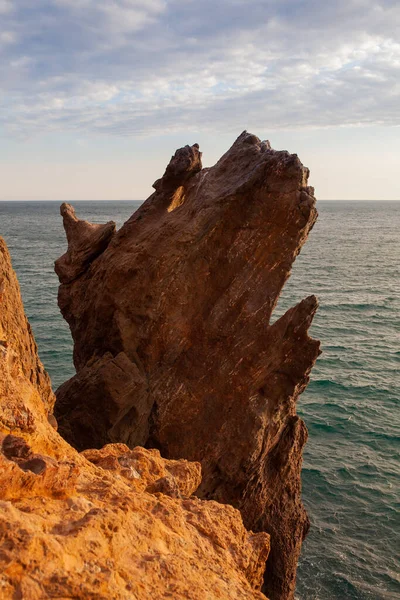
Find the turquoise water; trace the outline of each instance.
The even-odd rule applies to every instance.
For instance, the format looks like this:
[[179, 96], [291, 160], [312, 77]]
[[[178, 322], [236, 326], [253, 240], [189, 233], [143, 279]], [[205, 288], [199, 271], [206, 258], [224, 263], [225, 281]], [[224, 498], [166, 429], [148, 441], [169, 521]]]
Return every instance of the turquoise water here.
[[[400, 202], [318, 202], [319, 219], [295, 266], [276, 312], [276, 316], [302, 298], [312, 293], [319, 297], [321, 305], [310, 333], [322, 341], [323, 353], [314, 369], [310, 385], [300, 399], [298, 408], [308, 427], [310, 436], [304, 458], [303, 493], [312, 524], [299, 567], [297, 596], [299, 600], [383, 600], [400, 598], [399, 556], [400, 508], [399, 504], [400, 392]], [[53, 270], [53, 260], [66, 250], [58, 203], [30, 202], [0, 202], [0, 234], [7, 240], [21, 285], [26, 311], [34, 329], [41, 357], [56, 387], [73, 374], [70, 332], [58, 312], [56, 300], [58, 282]], [[140, 203], [136, 202], [75, 202], [78, 215], [96, 223], [112, 219], [121, 225]]]

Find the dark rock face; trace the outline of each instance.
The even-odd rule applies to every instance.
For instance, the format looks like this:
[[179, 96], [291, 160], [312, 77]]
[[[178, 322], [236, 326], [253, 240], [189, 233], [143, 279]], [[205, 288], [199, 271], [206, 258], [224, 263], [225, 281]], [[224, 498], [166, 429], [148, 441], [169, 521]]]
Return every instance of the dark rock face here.
[[245, 131], [214, 167], [201, 170], [201, 156], [197, 145], [178, 150], [152, 195], [118, 232], [110, 231], [100, 244], [86, 237], [82, 260], [80, 231], [90, 231], [87, 223], [77, 226], [72, 209], [63, 210], [64, 224], [68, 233], [67, 272], [57, 267], [60, 276], [59, 305], [72, 330], [77, 375], [58, 389], [55, 411], [61, 434], [77, 448], [101, 447], [104, 443], [120, 441], [132, 448], [138, 445], [157, 448], [169, 459], [183, 458], [202, 463], [203, 478], [197, 495], [239, 507], [247, 529], [271, 533], [271, 551], [267, 566], [264, 591], [271, 600], [293, 599], [298, 556], [310, 523], [301, 502], [301, 456], [308, 435], [304, 424], [296, 415], [296, 400], [308, 383], [310, 371], [319, 353], [319, 344], [307, 334], [318, 303], [314, 295], [304, 300], [271, 325], [269, 320], [292, 265], [316, 219], [314, 190], [306, 185], [309, 173], [296, 156], [272, 150], [270, 145]]
[[[129, 444], [133, 448], [137, 439], [146, 440], [149, 433], [148, 415], [151, 410], [151, 400], [146, 379], [140, 372], [136, 364], [129, 359], [125, 353], [121, 352], [115, 356], [108, 352], [100, 358], [91, 360], [77, 375], [58, 389], [57, 411], [62, 417], [62, 435], [79, 451], [94, 447], [100, 448], [112, 440]], [[131, 402], [134, 396], [135, 402]]]

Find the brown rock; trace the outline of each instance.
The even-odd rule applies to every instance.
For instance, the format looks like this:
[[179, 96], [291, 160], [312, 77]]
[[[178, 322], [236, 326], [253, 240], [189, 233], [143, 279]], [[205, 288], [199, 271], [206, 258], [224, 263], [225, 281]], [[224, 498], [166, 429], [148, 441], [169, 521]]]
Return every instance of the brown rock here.
[[[200, 483], [200, 464], [162, 459], [157, 450], [130, 449], [122, 443], [79, 454], [60, 437], [48, 412], [52, 397], [49, 379], [40, 364], [32, 334], [23, 311], [18, 287], [4, 242], [0, 237], [0, 279], [1, 283], [0, 324], [3, 343], [0, 352], [0, 594], [1, 600], [67, 598], [94, 600], [216, 599], [253, 600], [265, 598], [260, 591], [264, 566], [269, 547], [269, 535], [246, 532], [239, 511], [230, 507], [189, 497]], [[168, 479], [172, 487], [159, 485], [153, 494], [148, 489], [164, 478]], [[180, 491], [172, 497], [168, 493], [171, 489]]]
[[83, 221], [79, 221], [75, 215], [75, 211], [73, 207], [67, 203], [63, 203], [60, 210], [62, 217], [68, 243], [68, 249], [66, 253], [56, 261], [55, 268], [57, 274], [61, 282], [66, 283], [75, 279], [84, 272], [95, 258], [104, 251], [115, 231], [116, 226], [114, 222], [110, 222], [104, 225], [92, 224]]
[[[131, 447], [144, 443], [148, 436], [149, 430], [148, 415], [151, 409], [151, 400], [148, 390], [148, 382], [135, 363], [130, 360], [123, 351], [114, 356], [108, 352], [99, 359], [94, 358], [73, 378], [65, 384], [66, 394], [62, 385], [59, 389], [59, 402], [56, 410], [63, 422], [63, 435], [73, 446], [79, 450], [94, 446], [98, 448], [111, 441], [127, 443]], [[93, 415], [99, 415], [99, 418], [93, 419]], [[132, 404], [132, 397], [136, 399]]]
[[[301, 454], [307, 435], [305, 426], [296, 415], [296, 400], [308, 383], [310, 371], [319, 353], [319, 343], [307, 335], [318, 302], [314, 296], [308, 297], [271, 325], [271, 316], [292, 265], [317, 217], [313, 188], [307, 186], [308, 172], [296, 155], [272, 150], [269, 144], [245, 131], [214, 167], [202, 170], [198, 145], [177, 150], [162, 179], [153, 184], [156, 191], [112, 238], [106, 249], [77, 279], [61, 280], [58, 303], [72, 330], [77, 375], [58, 390], [56, 412], [62, 435], [78, 448], [102, 445], [106, 442], [123, 441], [132, 447], [139, 444], [159, 448], [165, 457], [202, 462], [203, 478], [198, 494], [240, 508], [246, 527], [271, 533], [272, 547], [264, 588], [272, 600], [290, 600], [294, 593], [296, 568], [301, 545], [309, 526], [300, 495]], [[140, 377], [123, 376], [126, 393], [120, 398], [121, 380], [113, 386], [113, 374], [99, 376], [98, 365], [119, 359], [123, 352], [126, 373], [140, 373]], [[81, 386], [90, 393], [79, 394]]]
[[166, 193], [173, 192], [181, 186], [202, 169], [201, 156], [198, 144], [194, 144], [193, 146], [185, 146], [184, 148], [178, 149], [168, 165], [162, 178], [156, 181], [153, 186], [156, 191]]

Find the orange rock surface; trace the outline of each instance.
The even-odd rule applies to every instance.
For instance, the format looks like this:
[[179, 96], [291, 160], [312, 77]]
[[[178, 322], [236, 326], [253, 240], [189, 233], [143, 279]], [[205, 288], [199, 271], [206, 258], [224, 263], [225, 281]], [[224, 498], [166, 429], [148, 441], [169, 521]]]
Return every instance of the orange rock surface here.
[[78, 453], [58, 435], [52, 409], [54, 400], [49, 379], [39, 359], [31, 330], [24, 313], [18, 283], [4, 242], [0, 237], [0, 599], [44, 600], [48, 598], [102, 600], [155, 600], [167, 598], [191, 600], [236, 599], [241, 600], [266, 598], [260, 591], [266, 559], [269, 551], [269, 536], [264, 533], [254, 534], [245, 530], [239, 511], [232, 507], [192, 497], [201, 480], [200, 464], [179, 460], [164, 460], [157, 450], [130, 449], [123, 444], [110, 444], [101, 449]]

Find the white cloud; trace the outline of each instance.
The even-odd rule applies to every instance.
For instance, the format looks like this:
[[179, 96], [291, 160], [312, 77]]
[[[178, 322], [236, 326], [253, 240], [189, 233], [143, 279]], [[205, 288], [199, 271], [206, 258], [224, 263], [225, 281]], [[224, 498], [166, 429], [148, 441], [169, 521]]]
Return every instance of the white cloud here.
[[13, 8], [13, 5], [11, 0], [0, 0], [0, 14], [3, 14], [11, 12]]
[[400, 4], [390, 0], [383, 1], [378, 5], [372, 0], [339, 0], [330, 4], [310, 0], [300, 3], [295, 0], [230, 0], [194, 2], [154, 0], [38, 0], [35, 12], [26, 10], [29, 0], [20, 0], [18, 12], [7, 16], [3, 35], [10, 33], [18, 43], [8, 46], [8, 61], [3, 60], [0, 69], [4, 100], [0, 104], [0, 121], [12, 134], [24, 136], [44, 131], [71, 130], [127, 135], [187, 129], [237, 130], [246, 127], [283, 128], [382, 123], [400, 124]]
[[159, 15], [166, 9], [166, 2], [163, 0], [78, 0], [55, 0], [55, 4], [61, 7], [67, 8], [76, 15], [81, 16], [86, 14], [91, 16], [95, 23], [100, 18], [104, 28], [110, 32], [122, 34], [136, 31], [151, 23]]
[[14, 43], [16, 40], [16, 36], [15, 32], [11, 31], [4, 31], [0, 32], [0, 46]]

